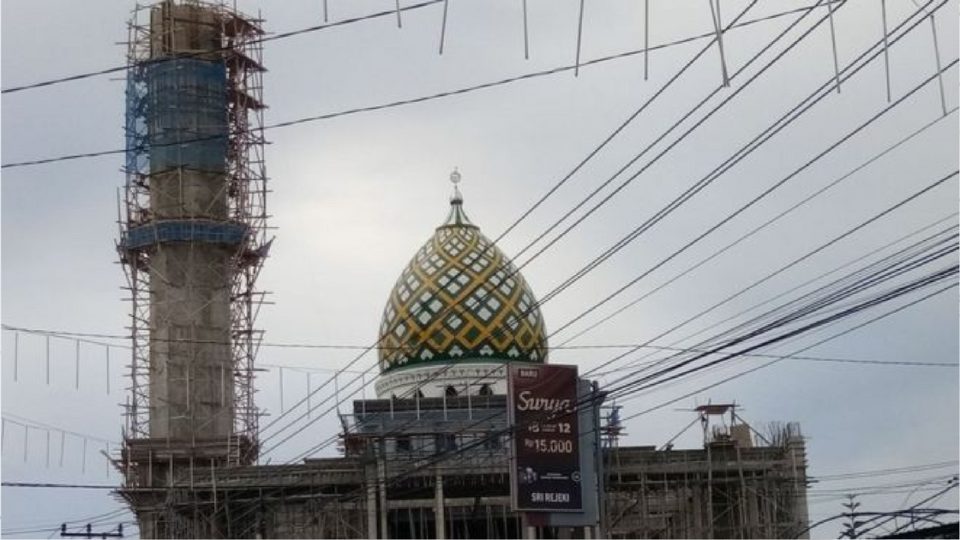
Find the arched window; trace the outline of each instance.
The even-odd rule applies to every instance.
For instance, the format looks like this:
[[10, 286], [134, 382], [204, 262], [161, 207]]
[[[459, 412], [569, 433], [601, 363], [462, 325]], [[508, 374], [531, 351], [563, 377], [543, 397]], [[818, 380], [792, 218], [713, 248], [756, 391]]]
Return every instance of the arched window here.
[[490, 386], [489, 384], [483, 384], [480, 388], [478, 392], [479, 395], [484, 396], [489, 396], [493, 395], [493, 391]]
[[456, 397], [458, 394], [457, 389], [452, 386], [447, 386], [445, 390], [445, 395], [448, 397]]

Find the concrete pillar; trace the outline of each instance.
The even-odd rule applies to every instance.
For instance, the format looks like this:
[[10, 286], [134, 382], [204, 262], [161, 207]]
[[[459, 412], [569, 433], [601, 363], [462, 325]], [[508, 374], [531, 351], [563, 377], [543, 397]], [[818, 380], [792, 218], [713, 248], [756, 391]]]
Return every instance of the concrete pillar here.
[[367, 519], [367, 538], [377, 538], [377, 490], [373, 475], [368, 472], [366, 475], [366, 485], [367, 497], [366, 501]]
[[388, 513], [386, 475], [386, 466], [384, 454], [385, 448], [381, 440], [380, 455], [378, 461], [378, 486], [380, 505], [379, 511], [380, 533], [379, 538], [389, 538], [388, 529]]
[[444, 503], [443, 480], [442, 475], [438, 468], [435, 477], [435, 504], [434, 508], [435, 516], [435, 539], [442, 540], [445, 538], [445, 520]]
[[222, 53], [196, 54], [201, 51], [212, 51], [220, 48], [221, 28], [216, 11], [200, 6], [163, 2], [151, 10], [151, 49], [154, 59], [189, 53], [189, 59], [151, 65], [148, 72], [150, 163], [150, 209], [142, 217], [157, 243], [150, 248], [150, 437], [190, 441], [201, 438], [226, 438], [233, 433], [233, 376], [231, 346], [231, 257], [237, 246], [211, 241], [197, 233], [206, 225], [229, 221], [226, 173], [226, 142], [222, 140], [178, 144], [205, 136], [216, 136], [226, 132], [227, 107]]

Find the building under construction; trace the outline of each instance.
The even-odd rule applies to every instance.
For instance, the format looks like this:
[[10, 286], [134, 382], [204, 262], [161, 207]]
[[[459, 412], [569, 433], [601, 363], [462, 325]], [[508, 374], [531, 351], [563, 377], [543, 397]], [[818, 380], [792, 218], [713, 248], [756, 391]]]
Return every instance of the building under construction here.
[[[595, 521], [589, 526], [568, 526], [554, 514], [543, 517], [511, 510], [509, 441], [502, 435], [506, 427], [506, 396], [354, 401], [352, 414], [344, 415], [343, 457], [308, 459], [296, 464], [200, 469], [171, 485], [124, 493], [135, 509], [143, 537], [386, 538], [804, 538], [807, 525], [805, 446], [796, 425], [786, 425], [762, 441], [742, 422], [712, 430], [703, 448], [682, 450], [641, 446], [597, 445], [596, 430], [583, 436], [580, 450], [601, 448], [597, 464]], [[599, 433], [617, 428], [605, 417]], [[580, 429], [591, 424], [584, 421], [594, 412], [585, 407]], [[140, 493], [155, 494], [146, 500]]]
[[[603, 390], [589, 381], [572, 379], [577, 406], [563, 405], [564, 414], [577, 417], [577, 471], [566, 479], [582, 486], [582, 504], [576, 512], [520, 512], [515, 499], [517, 425], [511, 421], [507, 371], [518, 365], [534, 370], [549, 363], [545, 324], [532, 290], [511, 262], [466, 216], [456, 171], [448, 216], [403, 270], [387, 302], [379, 331], [377, 399], [354, 401], [350, 412], [341, 415], [342, 432], [316, 444], [314, 453], [339, 445], [340, 457], [300, 459], [284, 465], [259, 465], [258, 414], [254, 401], [254, 361], [260, 336], [254, 325], [261, 298], [254, 284], [267, 253], [262, 86], [261, 21], [220, 3], [166, 0], [136, 9], [130, 25], [126, 131], [126, 184], [121, 203], [119, 253], [128, 278], [131, 307], [131, 385], [123, 447], [116, 463], [126, 478], [119, 493], [135, 512], [143, 538], [285, 537], [290, 538], [385, 538], [794, 537], [807, 527], [804, 443], [796, 426], [788, 426], [762, 441], [726, 407], [697, 410], [704, 427], [704, 447], [693, 450], [620, 446], [621, 427], [615, 412], [603, 414]], [[707, 430], [710, 417], [731, 412], [730, 424]], [[537, 481], [536, 470], [523, 471], [529, 482]], [[571, 445], [548, 449], [572, 454]]]
[[132, 338], [131, 381], [122, 454], [118, 461], [129, 488], [168, 485], [198, 469], [252, 464], [257, 456], [258, 415], [253, 399], [253, 362], [259, 337], [254, 325], [261, 298], [254, 285], [269, 246], [266, 236], [266, 179], [263, 156], [261, 30], [259, 22], [221, 4], [166, 1], [135, 9], [129, 28], [126, 122], [126, 182], [121, 205], [119, 253], [128, 281], [131, 306], [130, 330]]

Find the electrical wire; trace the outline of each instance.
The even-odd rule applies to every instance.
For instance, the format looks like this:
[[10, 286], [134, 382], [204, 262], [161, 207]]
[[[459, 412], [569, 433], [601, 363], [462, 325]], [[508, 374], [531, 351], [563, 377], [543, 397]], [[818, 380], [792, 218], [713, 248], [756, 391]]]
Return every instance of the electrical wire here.
[[[899, 297], [926, 286], [957, 277], [958, 267], [954, 266], [926, 276], [922, 279], [904, 285], [879, 296], [857, 304], [836, 314], [824, 318], [764, 341], [756, 345], [752, 345], [743, 350], [727, 354], [718, 359], [712, 360], [678, 373], [670, 373], [720, 350], [715, 349], [708, 353], [701, 353], [690, 359], [684, 360], [637, 380], [615, 387], [609, 394], [618, 397], [625, 394], [628, 389], [630, 393], [646, 390], [670, 380], [678, 379], [737, 357], [744, 352], [751, 352], [756, 349], [771, 345], [790, 337], [807, 332], [834, 320], [854, 314], [879, 304]], [[766, 329], [761, 329], [731, 341], [728, 345], [735, 345], [761, 334]]]
[[[934, 75], [873, 116], [864, 123], [806, 162], [797, 169], [730, 214], [663, 260], [596, 303], [576, 317], [565, 323], [553, 333], [560, 332], [591, 312], [608, 302], [645, 277], [724, 225], [811, 166], [815, 162], [831, 152], [918, 91], [928, 83], [936, 79], [938, 75]], [[652, 218], [619, 241], [616, 248], [603, 254], [595, 260], [601, 262], [627, 245], [656, 222]], [[675, 200], [679, 205], [708, 184], [712, 180], [696, 185]], [[593, 267], [594, 261], [582, 268], [580, 272]], [[778, 132], [782, 128], [777, 128], [770, 136]], [[956, 59], [948, 68], [957, 64]], [[818, 99], [810, 104], [808, 108], [818, 101]], [[569, 279], [565, 286], [573, 282]], [[821, 98], [830, 94], [824, 93]]]
[[[835, 238], [828, 243], [824, 244], [783, 266], [777, 270], [769, 274], [749, 287], [738, 292], [713, 305], [704, 312], [698, 314], [693, 318], [698, 318], [707, 312], [711, 311], [737, 297], [749, 290], [771, 279], [840, 241], [862, 229], [888, 213], [896, 210], [900, 206], [896, 206], [886, 210], [882, 213], [873, 217], [869, 220]], [[852, 134], [857, 132], [870, 123], [880, 117], [876, 115], [869, 120], [840, 140], [846, 140]], [[600, 369], [625, 356], [630, 353], [623, 353], [602, 364], [593, 370]], [[912, 90], [911, 94], [934, 79], [933, 76]], [[658, 339], [667, 333], [664, 333], [648, 341], [649, 342]], [[926, 192], [924, 191], [914, 195], [918, 197]], [[894, 103], [903, 103], [902, 98]], [[907, 204], [911, 199], [898, 204]], [[940, 182], [946, 181], [949, 178], [945, 177]], [[891, 109], [884, 108], [883, 113]], [[802, 167], [806, 167], [810, 163], [809, 161]], [[951, 65], [956, 65], [956, 59]], [[621, 287], [621, 291], [626, 289]], [[681, 324], [686, 324], [689, 320]], [[645, 275], [641, 273], [641, 277]]]
[[[643, 348], [658, 351], [693, 352], [702, 352], [706, 349], [634, 343], [593, 343], [589, 344], [562, 346], [552, 346], [550, 350], [594, 350]], [[888, 365], [943, 367], [958, 367], [957, 363], [906, 361], [881, 361], [842, 357], [806, 356], [792, 356], [791, 359], [827, 362], [853, 363]], [[4, 324], [2, 329], [13, 332], [54, 337], [70, 340], [80, 336], [92, 335], [103, 336], [108, 334], [29, 328]], [[329, 349], [358, 350], [366, 349], [366, 346], [357, 344], [324, 344], [291, 342], [285, 343], [263, 342], [259, 347], [266, 348]], [[340, 371], [336, 368], [329, 368], [287, 364], [259, 363], [260, 367], [283, 369], [295, 372], [326, 373]], [[225, 344], [225, 342], [210, 340], [186, 340], [171, 339], [163, 341], [174, 341], [182, 343], [206, 343]], [[752, 354], [748, 356], [772, 358], [786, 358], [782, 355], [760, 354]], [[129, 349], [129, 346], [110, 344], [103, 344], [103, 346]], [[342, 373], [359, 374], [359, 370], [343, 370]], [[117, 336], [110, 336], [117, 339], [129, 339], [129, 336]], [[51, 426], [41, 426], [59, 430], [61, 429]], [[631, 366], [623, 366], [620, 370], [629, 368]], [[605, 375], [608, 373], [601, 373], [597, 376]]]
[[851, 479], [867, 477], [884, 476], [911, 473], [949, 467], [956, 467], [960, 465], [960, 461], [955, 460], [944, 461], [906, 466], [867, 470], [844, 473], [840, 473], [823, 475], [816, 475], [808, 477], [814, 481], [821, 482]]
[[[863, 327], [898, 313], [906, 309], [936, 296], [958, 286], [953, 284], [945, 286], [917, 299], [849, 328], [795, 351], [789, 354], [798, 354], [853, 332]], [[708, 385], [700, 387], [695, 390], [656, 405], [623, 418], [623, 422], [649, 413], [682, 400], [695, 396], [705, 391], [773, 365], [781, 360], [774, 360], [724, 378]], [[639, 396], [639, 394], [625, 400], [628, 401]]]
[[120, 487], [116, 485], [94, 484], [77, 484], [55, 483], [21, 482], [4, 481], [1, 484], [6, 487], [31, 488], [54, 488], [77, 489], [104, 489], [115, 490]]
[[[573, 64], [524, 74], [498, 80], [422, 96], [375, 105], [354, 108], [328, 113], [303, 117], [264, 126], [264, 131], [331, 119], [361, 113], [371, 112], [465, 94], [529, 79], [561, 73], [574, 69]], [[50, 157], [0, 164], [1, 169], [27, 167], [80, 159], [86, 159], [127, 153], [127, 149], [108, 150], [61, 155]], [[714, 37], [715, 33], [709, 32], [652, 47], [648, 50], [662, 49]], [[582, 67], [641, 54], [644, 50], [640, 49], [603, 57], [581, 63]], [[786, 15], [814, 9], [819, 6], [787, 11], [736, 25], [727, 26], [727, 30], [770, 20]], [[152, 145], [156, 148], [166, 146], [208, 141], [222, 138], [222, 136], [209, 136], [171, 143]], [[847, 0], [834, 0], [835, 4]], [[432, 0], [431, 3], [443, 0]]]
[[824, 193], [848, 179], [863, 169], [937, 124], [959, 109], [955, 107], [943, 116], [939, 116], [862, 163], [818, 190], [769, 219], [706, 257], [657, 287], [619, 308], [608, 315], [579, 331], [561, 343], [560, 347], [566, 345], [638, 304], [638, 303], [699, 268], [703, 265], [726, 252]]
[[33, 428], [55, 431], [94, 441], [106, 443], [117, 446], [120, 444], [115, 441], [70, 430], [61, 428], [56, 426], [4, 411], [1, 416], [7, 421], [22, 426], [29, 424]]
[[[684, 246], [656, 265], [652, 267], [620, 288], [616, 291], [599, 302], [594, 304], [588, 311], [592, 311], [604, 303], [608, 301], [651, 273], [652, 271], [661, 266], [690, 246], [698, 241], [711, 231], [728, 221], [731, 218], [728, 216], [716, 224], [712, 228]], [[884, 108], [881, 112], [875, 115], [855, 129], [843, 137], [813, 159], [808, 161], [798, 169], [773, 186], [775, 187], [782, 185], [787, 180], [795, 176], [799, 172], [808, 167], [814, 162], [860, 131], [892, 109]], [[803, 261], [849, 235], [860, 229], [854, 229], [849, 231], [842, 236], [835, 238], [832, 243], [825, 244], [788, 264], [754, 284], [751, 288], [771, 279], [777, 275]], [[935, 79], [935, 76], [929, 78], [902, 97], [888, 107], [903, 103], [903, 99], [917, 91], [928, 83]], [[749, 288], [736, 293], [736, 295], [729, 297], [708, 309], [709, 312], [750, 289]], [[606, 366], [628, 354], [629, 352], [617, 356], [595, 368], [591, 372]], [[558, 332], [577, 320], [583, 317], [582, 313], [564, 325], [554, 333]], [[755, 198], [746, 205], [737, 210], [733, 216], [747, 208], [760, 198]], [[650, 340], [649, 339], [648, 343], [660, 338], [666, 334], [662, 334]], [[758, 197], [764, 196], [772, 191], [768, 189]], [[861, 225], [864, 226], [869, 225], [870, 221]], [[882, 215], [874, 217], [878, 220]], [[956, 60], [950, 65], [956, 65]], [[703, 314], [697, 314], [696, 319]], [[685, 321], [683, 324], [690, 321]]]
[[[693, 333], [674, 341], [671, 345], [676, 345], [760, 308], [850, 266], [930, 229], [956, 216], [957, 212], [930, 224], [884, 245], [865, 254], [857, 257], [838, 267], [820, 274], [769, 298], [755, 305], [724, 318]], [[744, 288], [736, 294], [729, 296], [719, 303], [711, 306], [692, 317], [678, 324], [648, 342], [653, 341], [671, 333], [710, 312], [755, 287], [772, 276], [768, 275], [763, 278]], [[941, 235], [955, 230], [957, 226], [951, 226], [925, 238], [881, 260], [884, 261], [904, 253], [908, 250], [921, 246], [926, 242]], [[627, 364], [623, 367], [634, 366], [647, 355]], [[600, 376], [607, 373], [604, 372], [596, 375]]]
[[[328, 29], [396, 14], [398, 10], [392, 9], [361, 16], [345, 19], [331, 23], [312, 26], [301, 29], [279, 33], [255, 39], [249, 41], [250, 44], [259, 44]], [[67, 76], [7, 88], [0, 90], [0, 94], [8, 94], [70, 82], [129, 70], [131, 65], [124, 65]], [[222, 47], [195, 53], [186, 53], [175, 56], [143, 62], [143, 64], [155, 64], [169, 61], [208, 55], [212, 53], [230, 51], [232, 47]], [[412, 11], [438, 3], [444, 0], [429, 0], [401, 8], [398, 11]]]

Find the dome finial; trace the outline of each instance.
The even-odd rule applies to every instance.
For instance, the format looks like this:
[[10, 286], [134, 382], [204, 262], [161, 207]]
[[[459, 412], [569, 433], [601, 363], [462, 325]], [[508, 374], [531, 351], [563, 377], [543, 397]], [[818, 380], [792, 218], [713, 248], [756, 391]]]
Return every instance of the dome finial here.
[[461, 180], [461, 176], [459, 172], [457, 167], [455, 167], [449, 178], [454, 187], [454, 191], [451, 200], [451, 204], [461, 204], [463, 201], [462, 195], [459, 190], [458, 185]]
[[457, 167], [451, 172], [449, 179], [454, 188], [453, 193], [450, 199], [450, 211], [448, 216], [444, 223], [441, 227], [448, 226], [462, 226], [475, 227], [466, 216], [463, 210], [463, 198], [458, 186], [462, 179]]

